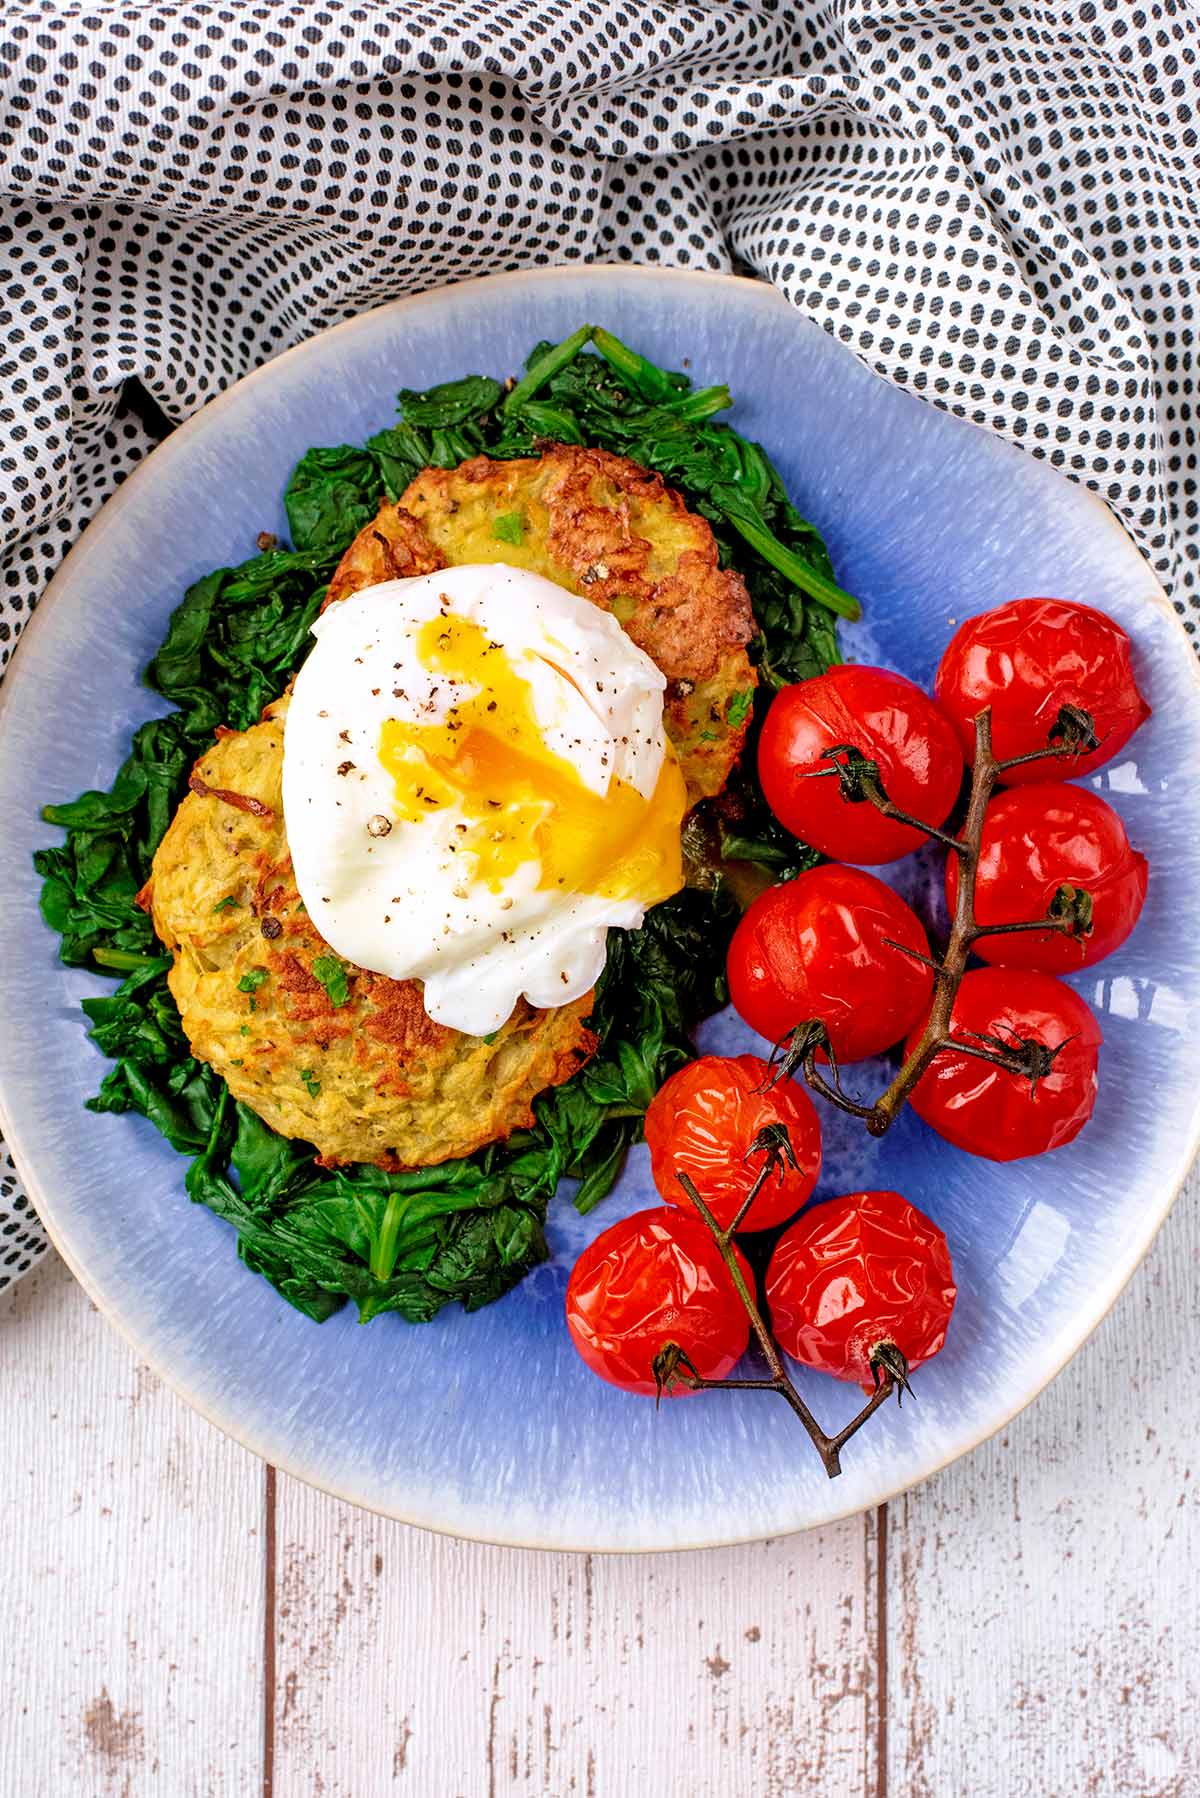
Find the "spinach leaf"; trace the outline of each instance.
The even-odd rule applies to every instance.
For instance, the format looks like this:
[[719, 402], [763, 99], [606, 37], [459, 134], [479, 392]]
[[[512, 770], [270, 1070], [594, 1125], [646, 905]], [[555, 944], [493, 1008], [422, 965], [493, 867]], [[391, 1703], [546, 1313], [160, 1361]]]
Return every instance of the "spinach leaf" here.
[[568, 365], [591, 338], [593, 327], [584, 325], [558, 345], [543, 342], [536, 346], [527, 359], [525, 376], [509, 391], [504, 403], [504, 416], [511, 419], [524, 408], [560, 370]]
[[310, 449], [293, 472], [285, 492], [285, 507], [294, 545], [301, 550], [325, 549], [332, 544], [345, 544], [376, 515], [381, 484], [378, 463], [369, 450], [344, 446]]
[[242, 730], [256, 722], [265, 706], [280, 693], [307, 650], [311, 626], [319, 610], [330, 575], [346, 544], [340, 542], [303, 551], [269, 550], [234, 569], [223, 569], [193, 584], [172, 616], [166, 639], [147, 670], [147, 683], [179, 708], [181, 717], [168, 720], [192, 745], [193, 759], [219, 724]]
[[98, 947], [138, 955], [158, 949], [151, 922], [135, 901], [186, 780], [194, 754], [177, 717], [148, 722], [135, 733], [130, 754], [107, 794], [89, 790], [70, 803], [43, 807], [43, 818], [68, 830], [66, 845], [36, 852], [34, 866], [42, 876], [41, 909], [46, 922], [61, 936], [61, 959], [72, 965], [88, 964]]
[[[171, 967], [171, 956], [161, 956], [147, 962], [146, 967], [131, 974], [112, 994], [83, 999], [82, 1008], [91, 1025], [89, 1037], [111, 1059], [126, 1059], [169, 1067], [188, 1054], [178, 1014], [164, 982], [159, 979]], [[152, 989], [143, 995], [142, 988]]]
[[469, 376], [437, 386], [426, 392], [402, 389], [397, 397], [405, 420], [411, 425], [433, 429], [454, 427], [491, 410], [500, 398], [502, 390], [498, 382], [486, 376]]
[[369, 439], [366, 447], [374, 457], [382, 488], [389, 501], [396, 502], [419, 472], [429, 464], [431, 447], [428, 435], [409, 424], [402, 423], [381, 431]]

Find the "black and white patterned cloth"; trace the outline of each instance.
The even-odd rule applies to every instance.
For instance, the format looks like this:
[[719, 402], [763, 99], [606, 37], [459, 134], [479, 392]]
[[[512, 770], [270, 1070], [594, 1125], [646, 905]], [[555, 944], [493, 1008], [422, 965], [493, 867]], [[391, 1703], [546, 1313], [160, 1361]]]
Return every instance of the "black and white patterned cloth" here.
[[[0, 664], [7, 661], [24, 620], [81, 526], [154, 444], [153, 410], [124, 387], [131, 378], [175, 422], [272, 354], [373, 304], [459, 277], [557, 262], [620, 260], [757, 272], [885, 377], [1049, 460], [1105, 497], [1149, 556], [1193, 633], [1200, 618], [1196, 338], [1200, 258], [1200, 17], [1191, 0], [1058, 0], [1002, 7], [965, 0], [690, 0], [430, 0], [159, 0], [10, 0], [0, 7], [0, 566]], [[27, 1269], [45, 1241], [0, 1149], [0, 1288]]]

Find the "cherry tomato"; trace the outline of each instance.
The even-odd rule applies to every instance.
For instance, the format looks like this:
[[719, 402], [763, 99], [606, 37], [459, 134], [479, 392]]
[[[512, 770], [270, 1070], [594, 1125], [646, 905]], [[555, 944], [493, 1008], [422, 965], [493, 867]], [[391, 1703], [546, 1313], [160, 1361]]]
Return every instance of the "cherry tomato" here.
[[829, 863], [767, 890], [750, 906], [736, 928], [729, 951], [728, 970], [732, 1002], [751, 1029], [776, 1042], [798, 1023], [816, 1017], [824, 1022], [838, 1060], [849, 1062], [880, 1053], [899, 1040], [926, 1008], [932, 979], [930, 969], [902, 949], [929, 956], [928, 939], [912, 909], [878, 878], [857, 868]]
[[[1120, 817], [1097, 793], [1062, 782], [1013, 788], [994, 799], [985, 812], [975, 895], [976, 919], [984, 925], [1044, 917], [1061, 886], [1085, 890], [1092, 900], [1091, 931], [1084, 936], [1050, 931], [981, 937], [973, 944], [975, 954], [991, 964], [1060, 973], [1092, 965], [1117, 949], [1135, 927], [1145, 898], [1148, 870], [1145, 858], [1131, 848]], [[953, 911], [958, 889], [958, 857], [949, 856], [946, 869], [947, 901]]]
[[935, 682], [936, 701], [954, 722], [968, 763], [974, 760], [974, 719], [985, 706], [992, 706], [993, 752], [1002, 760], [1045, 748], [1061, 708], [1071, 705], [1091, 715], [1099, 747], [1071, 758], [1037, 760], [1000, 776], [1004, 784], [1043, 782], [1058, 775], [1081, 776], [1099, 768], [1117, 754], [1151, 710], [1139, 691], [1131, 664], [1131, 643], [1125, 631], [1107, 615], [1088, 606], [1051, 598], [1021, 598], [967, 620], [956, 632], [943, 656]]
[[[566, 1320], [575, 1349], [595, 1374], [624, 1390], [653, 1395], [657, 1392], [651, 1363], [662, 1348], [671, 1341], [685, 1352], [702, 1378], [724, 1378], [746, 1350], [750, 1322], [720, 1252], [702, 1219], [667, 1206], [637, 1212], [609, 1227], [580, 1255], [571, 1274], [566, 1295]], [[754, 1278], [740, 1253], [737, 1261], [752, 1293]], [[688, 1389], [675, 1384], [669, 1390], [675, 1395]]]
[[646, 1112], [645, 1131], [655, 1184], [667, 1204], [690, 1210], [690, 1202], [676, 1176], [686, 1172], [723, 1229], [728, 1228], [763, 1164], [762, 1154], [746, 1159], [746, 1152], [759, 1131], [775, 1123], [787, 1128], [796, 1167], [784, 1164], [778, 1177], [770, 1175], [741, 1226], [752, 1231], [781, 1225], [805, 1203], [816, 1184], [821, 1162], [821, 1130], [816, 1110], [806, 1091], [785, 1077], [766, 1091], [756, 1091], [771, 1075], [766, 1062], [748, 1053], [735, 1057], [704, 1056], [679, 1069], [661, 1087]]
[[783, 1350], [795, 1360], [871, 1391], [876, 1383], [872, 1359], [881, 1344], [898, 1348], [910, 1372], [941, 1350], [957, 1294], [945, 1236], [937, 1226], [895, 1191], [857, 1192], [812, 1206], [780, 1239], [767, 1270], [765, 1289], [775, 1337]]
[[[976, 1043], [982, 1035], [1013, 1045], [1025, 1038], [1057, 1052], [1048, 1070], [1036, 1081], [948, 1048], [940, 1053], [917, 1083], [909, 1099], [915, 1112], [945, 1139], [974, 1154], [1003, 1162], [1029, 1157], [1071, 1142], [1091, 1117], [1095, 1102], [1101, 1029], [1089, 1006], [1072, 990], [1047, 974], [989, 967], [965, 974], [956, 997], [950, 1024], [955, 1034]], [[914, 1045], [919, 1031], [914, 1031], [906, 1046], [906, 1054]]]
[[877, 764], [885, 793], [900, 809], [935, 827], [943, 825], [958, 795], [964, 767], [954, 726], [919, 687], [899, 674], [877, 667], [836, 666], [824, 674], [781, 690], [772, 702], [759, 739], [758, 770], [762, 790], [774, 814], [790, 831], [824, 855], [856, 863], [884, 864], [912, 852], [927, 840], [923, 833], [881, 815], [869, 802], [846, 800], [825, 752], [839, 745], [851, 745]]

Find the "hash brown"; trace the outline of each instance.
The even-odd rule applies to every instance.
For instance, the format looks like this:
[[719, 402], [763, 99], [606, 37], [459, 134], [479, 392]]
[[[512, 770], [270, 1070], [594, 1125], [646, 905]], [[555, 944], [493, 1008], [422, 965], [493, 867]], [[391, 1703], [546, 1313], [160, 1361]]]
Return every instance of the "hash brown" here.
[[313, 1142], [324, 1165], [363, 1161], [391, 1170], [432, 1165], [464, 1155], [533, 1122], [531, 1103], [536, 1094], [569, 1078], [591, 1054], [595, 1040], [585, 1024], [592, 996], [550, 1011], [536, 1011], [523, 1002], [489, 1041], [454, 1031], [428, 1019], [416, 981], [397, 981], [343, 963], [348, 997], [337, 1005], [313, 970], [314, 961], [333, 954], [312, 924], [296, 889], [281, 810], [285, 698], [268, 707], [261, 722], [244, 732], [226, 732], [197, 763], [190, 786], [154, 859], [152, 880], [142, 894], [160, 938], [176, 957], [167, 978], [194, 1054], [220, 1072], [232, 1092], [282, 1135]]

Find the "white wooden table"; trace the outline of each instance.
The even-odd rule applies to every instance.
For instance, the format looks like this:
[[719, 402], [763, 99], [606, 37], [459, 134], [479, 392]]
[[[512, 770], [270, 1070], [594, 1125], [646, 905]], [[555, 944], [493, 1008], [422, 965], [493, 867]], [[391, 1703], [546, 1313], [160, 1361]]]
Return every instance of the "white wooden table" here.
[[4, 1693], [0, 1732], [1, 1798], [501, 1798], [845, 1798], [1191, 1798], [1200, 1791], [1200, 1521], [1195, 1392], [1200, 1375], [1200, 1177], [1194, 1176], [1149, 1259], [1093, 1341], [1041, 1399], [993, 1442], [886, 1509], [809, 1534], [732, 1550], [639, 1558], [544, 1555], [466, 1545], [386, 1522], [279, 1476], [199, 1419], [142, 1367], [53, 1257], [0, 1302], [0, 1392]]

